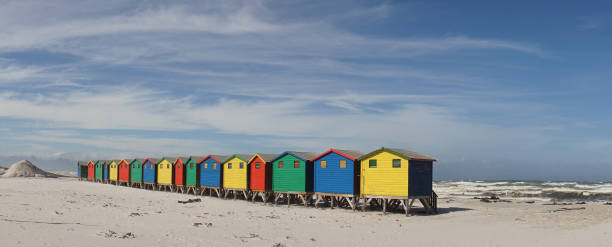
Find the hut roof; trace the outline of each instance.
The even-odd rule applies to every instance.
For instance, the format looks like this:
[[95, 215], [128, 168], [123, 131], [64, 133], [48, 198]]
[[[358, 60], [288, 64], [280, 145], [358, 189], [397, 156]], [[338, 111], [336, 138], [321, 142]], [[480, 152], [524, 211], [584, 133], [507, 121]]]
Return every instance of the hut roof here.
[[248, 162], [248, 163], [252, 162], [255, 157], [258, 156], [265, 162], [268, 162], [279, 156], [279, 154], [270, 154], [256, 153], [256, 154], [252, 156]]
[[156, 158], [149, 158], [145, 159], [145, 163], [147, 159], [148, 160], [154, 164], [156, 164], [162, 159]]
[[191, 156], [188, 158], [192, 160], [197, 163], [198, 163], [205, 158], [207, 157], [203, 156]]
[[161, 162], [161, 161], [165, 160], [173, 164], [174, 164], [175, 160], [176, 162], [176, 157], [164, 157], [160, 159], [159, 159], [157, 163], [156, 161], [156, 164]]
[[179, 157], [176, 159], [178, 159], [182, 162], [180, 163], [184, 163], [188, 161], [189, 159], [189, 157]]
[[221, 163], [226, 160], [229, 156], [223, 155], [212, 155], [212, 154], [205, 157], [197, 163], [201, 163], [205, 160], [209, 158], [212, 158], [218, 162]]
[[137, 158], [133, 159], [130, 163], [130, 164], [135, 162], [136, 161], [137, 161], [141, 164], [143, 164], [145, 160], [144, 158]]
[[283, 153], [282, 153], [272, 160], [270, 161], [272, 162], [286, 155], [286, 154], [290, 154], [304, 161], [308, 161], [312, 160], [317, 157], [317, 154], [312, 152], [303, 152], [291, 151], [287, 151]]
[[248, 158], [252, 157], [252, 155], [246, 154], [234, 154], [225, 159], [222, 163], [225, 163], [231, 159], [235, 157], [240, 159], [241, 160], [245, 161], [243, 162], [247, 162], [249, 161]]
[[360, 157], [359, 158], [359, 159], [363, 159], [369, 157], [378, 152], [383, 151], [387, 151], [394, 154], [410, 160], [432, 161], [437, 161], [436, 159], [427, 155], [423, 154], [410, 150], [407, 149], [389, 148], [382, 147], [382, 148], [376, 150]]
[[321, 154], [312, 160], [316, 160], [332, 152], [334, 152], [338, 154], [354, 161], [360, 157], [364, 155], [364, 154], [359, 151], [355, 150], [349, 150], [333, 149], [333, 148]]
[[77, 161], [77, 165], [80, 166], [87, 166], [89, 162], [85, 161]]

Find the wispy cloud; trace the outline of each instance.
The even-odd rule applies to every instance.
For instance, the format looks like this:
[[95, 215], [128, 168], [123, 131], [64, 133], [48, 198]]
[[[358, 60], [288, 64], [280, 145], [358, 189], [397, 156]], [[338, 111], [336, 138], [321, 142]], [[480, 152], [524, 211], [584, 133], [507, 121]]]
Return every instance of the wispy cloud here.
[[581, 16], [577, 17], [578, 22], [579, 22], [578, 26], [581, 28], [586, 29], [595, 29], [600, 28], [607, 25], [611, 22], [612, 22], [612, 14], [608, 15], [601, 15], [585, 16]]

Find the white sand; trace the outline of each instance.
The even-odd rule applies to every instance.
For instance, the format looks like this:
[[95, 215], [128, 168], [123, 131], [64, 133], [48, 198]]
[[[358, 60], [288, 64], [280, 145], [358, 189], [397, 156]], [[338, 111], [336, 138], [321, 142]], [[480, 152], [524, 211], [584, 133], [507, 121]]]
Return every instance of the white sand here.
[[[612, 207], [597, 203], [589, 203], [585, 205], [547, 206], [540, 201], [533, 204], [515, 201], [511, 202], [486, 203], [470, 199], [440, 199], [439, 204], [441, 214], [431, 216], [421, 215], [406, 217], [400, 213], [383, 215], [379, 212], [354, 212], [343, 209], [318, 209], [299, 206], [274, 206], [237, 200], [226, 200], [165, 192], [158, 192], [79, 181], [71, 178], [50, 179], [38, 178], [2, 178], [0, 182], [0, 237], [3, 246], [270, 246], [279, 243], [288, 246], [389, 246], [393, 244], [408, 246], [608, 246], [612, 237]], [[180, 204], [176, 201], [190, 198], [202, 198], [202, 202]], [[555, 211], [564, 208], [574, 208], [587, 207], [583, 210]], [[134, 237], [122, 238], [126, 233], [132, 233]], [[203, 223], [199, 227], [193, 223]]]

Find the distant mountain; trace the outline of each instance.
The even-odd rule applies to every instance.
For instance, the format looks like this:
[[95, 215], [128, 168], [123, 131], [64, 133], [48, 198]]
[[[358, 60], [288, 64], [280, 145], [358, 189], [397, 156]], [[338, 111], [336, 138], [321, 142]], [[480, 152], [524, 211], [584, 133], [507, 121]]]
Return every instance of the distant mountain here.
[[76, 171], [76, 164], [77, 160], [61, 157], [41, 157], [26, 155], [21, 155], [17, 156], [0, 156], [0, 165], [5, 167], [22, 160], [27, 160], [35, 164], [40, 168], [44, 170], [51, 171]]

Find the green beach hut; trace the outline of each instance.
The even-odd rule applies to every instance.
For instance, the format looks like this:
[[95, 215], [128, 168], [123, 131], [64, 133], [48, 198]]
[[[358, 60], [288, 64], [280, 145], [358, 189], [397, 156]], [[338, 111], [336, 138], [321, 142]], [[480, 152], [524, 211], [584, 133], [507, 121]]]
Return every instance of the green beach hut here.
[[130, 162], [130, 186], [132, 187], [136, 187], [143, 188], [143, 182], [142, 178], [143, 172], [142, 167], [145, 159], [135, 159]]
[[185, 185], [187, 189], [185, 193], [189, 193], [191, 190], [195, 196], [196, 192], [197, 194], [197, 189], [199, 185], [199, 171], [198, 166], [199, 168], [198, 162], [205, 158], [204, 156], [192, 156], [184, 163], [185, 171]]
[[271, 161], [272, 165], [272, 188], [274, 195], [274, 201], [276, 205], [280, 198], [286, 198], [288, 206], [290, 204], [292, 197], [299, 199], [303, 202], [305, 206], [309, 203], [312, 197], [313, 185], [313, 171], [312, 160], [317, 157], [317, 153], [307, 152], [301, 152], [287, 151], [277, 157]]
[[103, 160], [97, 160], [95, 164], [95, 181], [98, 182], [104, 182], [103, 179]]

